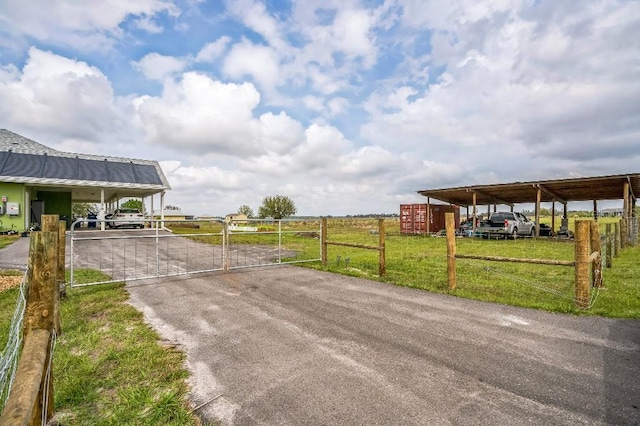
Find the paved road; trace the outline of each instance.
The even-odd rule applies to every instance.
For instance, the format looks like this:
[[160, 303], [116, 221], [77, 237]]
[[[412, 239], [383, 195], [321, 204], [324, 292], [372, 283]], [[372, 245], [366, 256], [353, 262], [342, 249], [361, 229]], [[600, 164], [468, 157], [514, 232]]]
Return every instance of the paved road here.
[[132, 304], [144, 312], [146, 318], [166, 339], [183, 347], [190, 367], [193, 405], [206, 404], [197, 412], [206, 419], [215, 419], [226, 425], [389, 424], [415, 425], [540, 424], [640, 424], [640, 321], [568, 316], [467, 300], [294, 267], [278, 267], [129, 283]]
[[26, 270], [28, 265], [28, 258], [30, 238], [19, 238], [13, 243], [1, 249], [0, 250], [0, 269], [11, 269]]

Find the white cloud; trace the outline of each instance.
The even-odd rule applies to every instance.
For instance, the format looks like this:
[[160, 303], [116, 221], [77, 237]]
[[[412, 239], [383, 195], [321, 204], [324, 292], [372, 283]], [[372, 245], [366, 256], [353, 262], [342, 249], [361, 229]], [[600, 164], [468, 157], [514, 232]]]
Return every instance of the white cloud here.
[[264, 149], [277, 153], [284, 154], [288, 152], [303, 141], [305, 136], [303, 126], [297, 121], [293, 119], [283, 112], [277, 115], [270, 112], [260, 116], [260, 121], [262, 125], [260, 142]]
[[[161, 0], [143, 0], [132, 2], [128, 0], [107, 0], [95, 2], [37, 1], [4, 0], [0, 4], [0, 27], [15, 37], [29, 37], [49, 43], [59, 43], [86, 51], [99, 50], [110, 47], [114, 40], [122, 36], [123, 31], [120, 24], [130, 16], [139, 17], [138, 28], [144, 29], [143, 21], [148, 18], [157, 14], [165, 13], [171, 16], [178, 16], [181, 12], [172, 2]], [[152, 25], [151, 30], [157, 33], [158, 27]]]
[[349, 101], [345, 98], [341, 97], [335, 97], [330, 100], [327, 105], [329, 110], [329, 115], [333, 117], [344, 114], [346, 112], [349, 105]]
[[[638, 167], [640, 130], [636, 111], [640, 110], [640, 76], [638, 67], [640, 2], [611, 0], [587, 0], [578, 8], [571, 2], [517, 0], [436, 2], [428, 0], [386, 0], [382, 2], [346, 2], [339, 0], [295, 0], [290, 3], [245, 0], [216, 3], [180, 2], [183, 13], [170, 1], [148, 0], [133, 3], [123, 0], [70, 6], [69, 2], [0, 2], [0, 115], [4, 127], [58, 148], [161, 160], [173, 188], [166, 201], [194, 214], [234, 212], [241, 203], [256, 206], [265, 195], [284, 193], [293, 197], [303, 215], [395, 211], [399, 202], [425, 201], [414, 194], [417, 189], [516, 180], [625, 172]], [[132, 66], [149, 80], [161, 82], [161, 94], [157, 84], [139, 84]], [[27, 40], [35, 45], [27, 54]]]
[[231, 38], [227, 36], [222, 36], [214, 42], [206, 44], [197, 54], [195, 60], [197, 62], [213, 62], [220, 57], [225, 52], [228, 45], [231, 40]]
[[247, 77], [253, 78], [261, 88], [269, 93], [273, 93], [278, 82], [279, 74], [279, 59], [278, 55], [272, 48], [251, 43], [248, 39], [243, 39], [242, 42], [234, 44], [224, 61], [224, 73], [237, 81]]
[[[613, 7], [614, 2], [592, 3], [578, 10], [544, 2], [536, 6], [523, 2], [493, 2], [489, 4], [463, 1], [444, 5], [428, 2], [408, 1], [404, 3], [403, 24], [433, 30], [431, 59], [436, 65], [447, 64], [444, 73], [425, 88], [412, 82], [396, 88], [382, 87], [369, 98], [365, 107], [372, 117], [361, 129], [362, 138], [389, 148], [399, 148], [430, 161], [447, 163], [446, 159], [455, 158], [477, 177], [488, 176], [488, 170], [497, 170], [501, 180], [539, 178], [554, 172], [557, 162], [572, 157], [570, 168], [609, 157], [632, 158], [637, 149], [638, 130], [633, 130], [634, 111], [640, 109], [640, 79], [629, 78], [631, 57], [640, 43], [627, 37], [640, 25], [639, 4]], [[502, 155], [487, 155], [494, 150], [500, 151]], [[623, 19], [620, 13], [620, 7], [627, 9]], [[409, 51], [415, 46], [408, 44], [405, 48]]]
[[142, 96], [135, 100], [141, 126], [144, 130], [146, 140], [152, 143], [199, 153], [216, 153], [242, 155], [257, 155], [264, 149], [256, 144], [258, 138], [259, 123], [253, 116], [253, 110], [260, 102], [260, 95], [251, 83], [236, 84], [225, 84], [200, 74], [188, 72], [179, 81], [165, 80], [164, 90], [160, 97]]
[[279, 26], [279, 22], [267, 12], [265, 4], [263, 2], [251, 0], [227, 0], [226, 3], [228, 11], [243, 22], [246, 27], [261, 35], [265, 41], [281, 54], [289, 50], [288, 43], [283, 40]]
[[118, 129], [122, 127], [122, 115], [118, 110], [110, 81], [100, 70], [83, 62], [66, 58], [32, 47], [22, 72], [14, 67], [6, 67], [0, 74], [0, 115], [8, 128], [28, 128], [38, 135], [46, 135], [47, 140], [53, 139], [59, 142], [74, 140], [76, 145], [82, 140], [97, 141], [96, 139], [107, 139], [107, 135], [119, 133]]
[[174, 57], [161, 55], [157, 53], [148, 53], [139, 61], [133, 63], [134, 68], [143, 73], [146, 78], [150, 80], [163, 81], [165, 78], [170, 77], [184, 70], [188, 64], [188, 60]]

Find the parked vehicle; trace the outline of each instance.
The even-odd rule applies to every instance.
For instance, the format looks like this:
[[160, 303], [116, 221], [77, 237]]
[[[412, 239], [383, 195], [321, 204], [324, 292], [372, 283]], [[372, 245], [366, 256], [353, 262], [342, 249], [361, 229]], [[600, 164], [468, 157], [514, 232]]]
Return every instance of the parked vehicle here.
[[476, 233], [481, 235], [485, 238], [497, 237], [512, 238], [519, 236], [535, 236], [535, 222], [530, 220], [523, 214], [515, 212], [496, 212], [491, 214], [487, 220], [481, 221]]
[[140, 228], [144, 228], [144, 216], [139, 209], [127, 208], [120, 208], [122, 209], [117, 209], [111, 214], [106, 215], [105, 218], [107, 221], [109, 227], [113, 228], [117, 228], [121, 227], [130, 226], [134, 228], [138, 227]]

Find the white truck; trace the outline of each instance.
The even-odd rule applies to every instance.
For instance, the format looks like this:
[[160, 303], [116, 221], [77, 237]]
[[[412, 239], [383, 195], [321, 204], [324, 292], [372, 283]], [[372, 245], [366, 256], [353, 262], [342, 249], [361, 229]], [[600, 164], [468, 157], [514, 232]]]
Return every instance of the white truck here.
[[535, 236], [535, 222], [530, 220], [523, 214], [515, 212], [495, 212], [490, 215], [488, 219], [480, 222], [479, 226], [476, 230], [476, 234], [480, 235], [484, 238], [498, 237], [507, 238], [515, 238], [518, 236]]

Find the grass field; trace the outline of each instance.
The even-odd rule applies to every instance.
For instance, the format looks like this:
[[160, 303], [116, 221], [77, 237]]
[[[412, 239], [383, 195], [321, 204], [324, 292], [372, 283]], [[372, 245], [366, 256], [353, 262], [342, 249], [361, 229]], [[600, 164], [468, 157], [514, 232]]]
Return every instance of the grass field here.
[[[183, 365], [184, 354], [169, 344], [162, 344], [157, 333], [144, 323], [141, 313], [127, 303], [128, 295], [123, 284], [109, 284], [100, 286], [75, 289], [61, 303], [62, 335], [57, 338], [54, 360], [54, 383], [56, 418], [61, 425], [112, 425], [116, 424], [149, 425], [200, 425], [199, 419], [190, 412], [186, 398], [188, 390], [185, 380], [189, 376]], [[6, 343], [9, 324], [18, 293], [18, 288], [0, 292], [0, 342]], [[94, 271], [80, 270], [77, 279], [87, 282], [99, 279]]]

